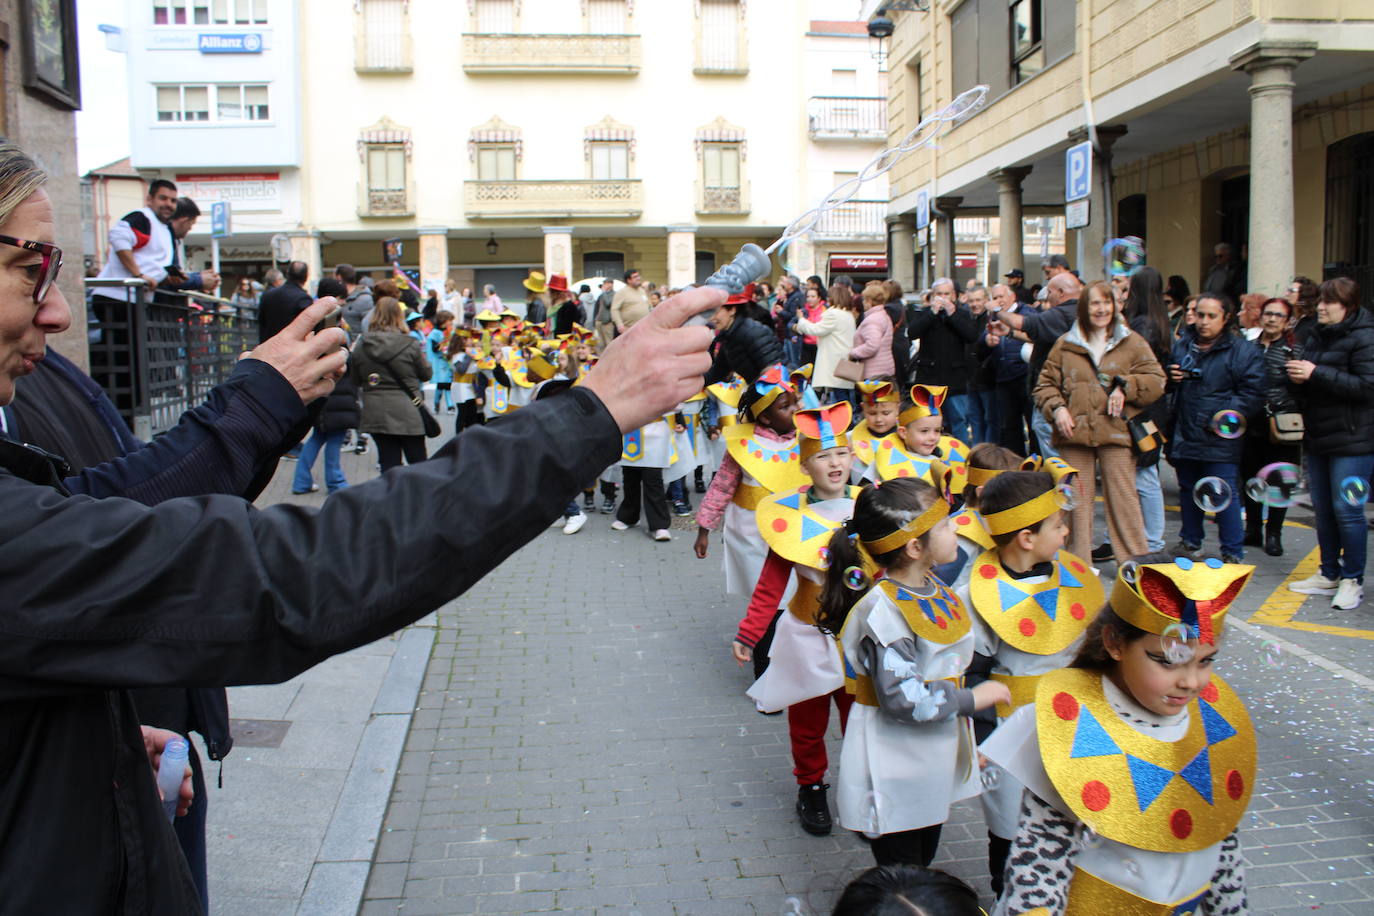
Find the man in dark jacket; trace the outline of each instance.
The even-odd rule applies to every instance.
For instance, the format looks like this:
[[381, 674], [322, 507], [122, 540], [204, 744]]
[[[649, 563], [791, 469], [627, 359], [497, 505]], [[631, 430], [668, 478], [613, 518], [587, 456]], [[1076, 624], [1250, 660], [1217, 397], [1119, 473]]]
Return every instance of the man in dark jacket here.
[[[144, 506], [127, 499], [71, 499], [58, 466], [45, 453], [0, 439], [0, 591], [6, 599], [6, 636], [0, 643], [0, 814], [7, 828], [0, 842], [0, 885], [12, 912], [195, 914], [202, 909], [162, 809], [128, 687], [152, 685], [217, 686], [284, 681], [318, 662], [404, 626], [460, 594], [546, 528], [583, 486], [621, 453], [622, 433], [638, 428], [699, 390], [709, 334], [679, 325], [692, 314], [720, 303], [723, 294], [698, 288], [661, 305], [558, 403], [541, 402], [452, 440], [430, 460], [336, 494], [319, 509], [276, 507], [260, 511], [235, 496], [203, 496]], [[322, 299], [290, 327], [305, 352], [286, 361], [283, 376], [262, 361], [282, 347], [269, 340], [239, 370], [266, 373], [283, 397], [294, 388], [303, 403], [327, 394], [344, 364], [342, 331], [309, 332], [335, 304]], [[454, 486], [477, 475], [487, 481], [483, 487]], [[319, 557], [346, 556], [349, 564], [317, 563]]]
[[781, 301], [775, 319], [775, 327], [776, 335], [783, 345], [783, 360], [789, 368], [795, 368], [800, 364], [801, 344], [801, 336], [793, 328], [793, 324], [805, 303], [805, 296], [801, 289], [800, 281], [796, 276], [786, 275], [779, 281], [778, 292]]
[[712, 316], [710, 323], [717, 333], [713, 363], [704, 381], [708, 385], [727, 380], [736, 372], [750, 384], [768, 366], [783, 362], [783, 349], [772, 330], [744, 316], [743, 312], [752, 298], [754, 285], [749, 283], [740, 294], [730, 297]]
[[[1027, 377], [1028, 391], [1034, 389], [1045, 361], [1054, 344], [1076, 321], [1079, 295], [1082, 289], [1082, 282], [1070, 272], [1065, 271], [1056, 274], [1048, 280], [1046, 306], [1042, 311], [1019, 309], [1014, 313], [998, 312], [997, 321], [990, 323], [988, 330], [1004, 338], [1010, 330], [1018, 332], [1033, 344], [1033, 348]], [[1053, 431], [1047, 418], [1039, 410], [1032, 410], [1032, 425], [1041, 455], [1057, 457], [1052, 444]]]
[[281, 286], [265, 291], [261, 297], [259, 307], [259, 341], [263, 342], [279, 333], [293, 321], [299, 313], [310, 305], [313, 300], [305, 288], [308, 277], [308, 264], [300, 261], [291, 261], [286, 270], [286, 281]]
[[913, 307], [908, 313], [906, 330], [908, 340], [920, 342], [914, 361], [912, 376], [913, 383], [948, 387], [942, 411], [945, 415], [945, 430], [950, 435], [970, 443], [968, 427], [968, 382], [971, 371], [967, 358], [968, 349], [977, 339], [978, 331], [968, 307], [956, 303], [954, 281], [940, 277], [932, 286], [930, 307]]
[[347, 324], [350, 341], [355, 340], [364, 330], [364, 320], [374, 307], [374, 302], [370, 290], [365, 286], [358, 283], [357, 272], [353, 265], [344, 263], [335, 267], [335, 278], [344, 284], [345, 294], [342, 315], [343, 320]]
[[1004, 312], [1009, 315], [1021, 310], [1022, 306], [1009, 285], [999, 284], [993, 287], [988, 322], [975, 350], [975, 357], [980, 362], [991, 362], [999, 423], [998, 443], [1019, 455], [1029, 454], [1028, 437], [1033, 409], [1026, 380], [1027, 364], [1021, 357], [1023, 342], [1012, 337], [995, 334], [991, 329], [995, 324], [991, 317], [991, 313]]

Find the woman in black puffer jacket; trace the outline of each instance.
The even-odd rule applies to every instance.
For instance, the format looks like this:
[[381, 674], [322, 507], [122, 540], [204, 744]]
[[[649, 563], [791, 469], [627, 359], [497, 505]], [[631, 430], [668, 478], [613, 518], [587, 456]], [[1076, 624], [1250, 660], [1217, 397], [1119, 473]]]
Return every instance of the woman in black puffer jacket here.
[[346, 373], [336, 384], [334, 389], [325, 399], [324, 405], [318, 416], [311, 436], [302, 448], [295, 471], [292, 490], [296, 495], [318, 490], [312, 479], [313, 466], [318, 453], [324, 451], [324, 480], [329, 494], [348, 485], [340, 464], [340, 454], [345, 432], [359, 426], [361, 414], [357, 387]]
[[712, 366], [705, 378], [705, 384], [709, 385], [728, 380], [736, 372], [748, 383], [752, 383], [764, 369], [783, 360], [782, 346], [773, 330], [745, 316], [745, 311], [751, 302], [753, 293], [753, 284], [749, 284], [741, 294], [730, 297], [712, 316], [709, 324], [718, 334], [713, 345], [714, 357]]
[[1367, 533], [1363, 502], [1374, 466], [1374, 317], [1360, 307], [1358, 285], [1348, 278], [1335, 278], [1321, 283], [1316, 325], [1302, 342], [1304, 358], [1286, 363], [1288, 379], [1296, 388], [1305, 426], [1304, 453], [1321, 557], [1319, 572], [1289, 586], [1292, 591], [1304, 594], [1333, 595], [1332, 607], [1351, 610], [1362, 602]]

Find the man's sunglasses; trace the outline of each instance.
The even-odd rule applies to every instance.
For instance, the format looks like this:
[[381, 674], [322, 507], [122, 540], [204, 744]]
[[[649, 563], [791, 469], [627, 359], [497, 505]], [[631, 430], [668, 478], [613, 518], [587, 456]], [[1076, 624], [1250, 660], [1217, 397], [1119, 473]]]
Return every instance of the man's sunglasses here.
[[36, 304], [41, 304], [58, 275], [63, 263], [63, 254], [60, 248], [52, 244], [25, 240], [5, 235], [0, 235], [0, 243], [39, 253], [42, 257], [35, 280], [33, 300]]

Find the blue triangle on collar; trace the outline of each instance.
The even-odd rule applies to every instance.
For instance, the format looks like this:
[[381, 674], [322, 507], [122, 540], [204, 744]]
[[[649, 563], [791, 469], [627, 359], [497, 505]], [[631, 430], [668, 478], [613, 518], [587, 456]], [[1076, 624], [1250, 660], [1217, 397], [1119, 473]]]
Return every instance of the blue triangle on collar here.
[[1199, 697], [1199, 706], [1201, 713], [1208, 746], [1214, 745], [1237, 734], [1237, 732], [1213, 706]]
[[1213, 804], [1212, 779], [1212, 771], [1210, 765], [1209, 749], [1205, 746], [1186, 767], [1178, 774], [1203, 797], [1209, 804]]
[[1055, 621], [1058, 602], [1058, 586], [1038, 593], [1034, 597], [1035, 602], [1041, 607], [1050, 620]]
[[1068, 568], [1061, 562], [1059, 566], [1061, 586], [1069, 588], [1078, 588], [1082, 587], [1081, 581], [1071, 574]]
[[1175, 775], [1173, 771], [1127, 753], [1126, 757], [1137, 796], [1139, 809], [1142, 813], [1151, 805], [1166, 788]]
[[799, 492], [795, 492], [785, 497], [778, 499], [777, 504], [784, 507], [800, 511], [803, 493]]
[[999, 601], [1004, 612], [1019, 604], [1028, 597], [1028, 593], [1022, 590], [1004, 579], [998, 578]]
[[918, 597], [918, 606], [923, 613], [932, 623], [936, 622], [936, 616], [930, 601], [927, 599]]
[[1121, 750], [1085, 706], [1080, 708], [1080, 715], [1070, 755], [1073, 759], [1088, 757], [1108, 756], [1121, 753]]
[[828, 534], [831, 529], [809, 517], [803, 515], [802, 522], [801, 540], [804, 542], [808, 541], [816, 537]]

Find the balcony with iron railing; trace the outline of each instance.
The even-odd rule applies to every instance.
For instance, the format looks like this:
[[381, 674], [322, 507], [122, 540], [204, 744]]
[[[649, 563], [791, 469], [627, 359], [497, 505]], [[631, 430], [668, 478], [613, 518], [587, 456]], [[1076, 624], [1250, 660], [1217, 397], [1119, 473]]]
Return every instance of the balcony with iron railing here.
[[815, 96], [808, 100], [809, 137], [814, 140], [845, 140], [884, 141], [887, 137], [886, 99], [881, 97]]
[[463, 35], [462, 64], [464, 72], [470, 75], [528, 73], [590, 73], [606, 75], [634, 75], [640, 71], [642, 52], [641, 35], [635, 34], [524, 34], [467, 33]]
[[713, 186], [705, 185], [699, 181], [696, 185], [696, 212], [700, 215], [745, 215], [750, 212], [749, 185], [748, 181], [732, 186]]
[[813, 230], [814, 238], [826, 240], [854, 240], [879, 241], [886, 237], [886, 215], [889, 202], [877, 200], [852, 200], [823, 214]]
[[472, 180], [464, 182], [465, 212], [469, 219], [531, 218], [638, 218], [643, 212], [643, 191], [640, 179], [584, 179], [576, 180]]

